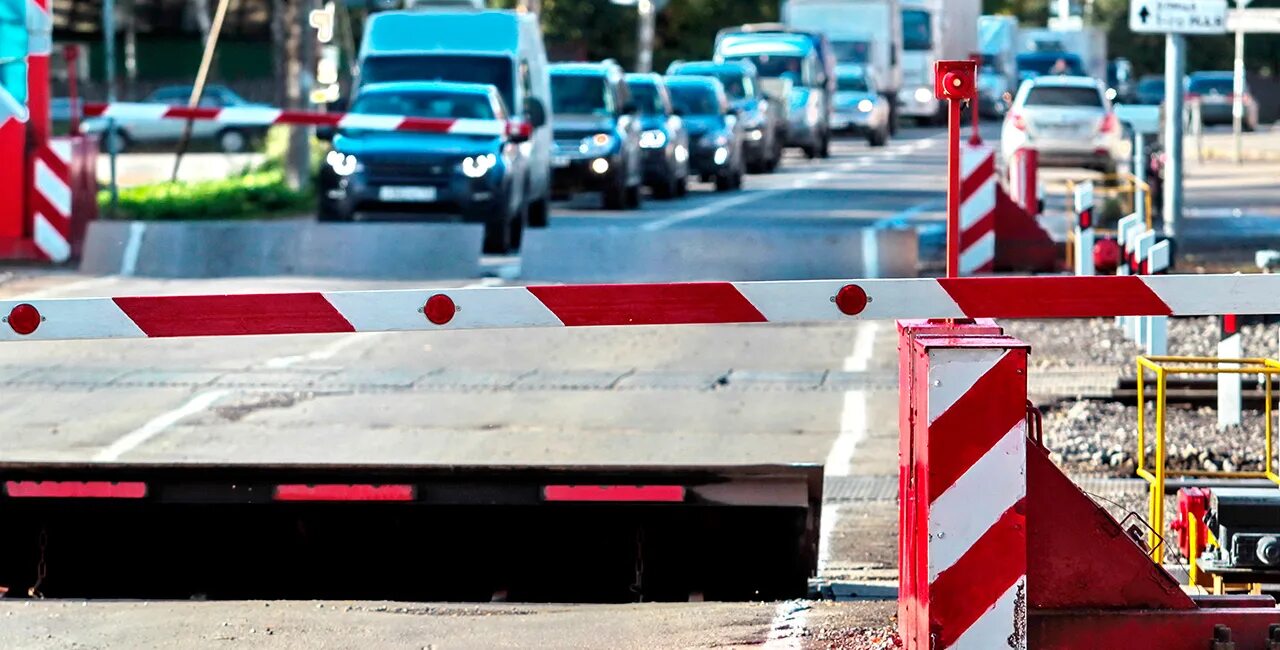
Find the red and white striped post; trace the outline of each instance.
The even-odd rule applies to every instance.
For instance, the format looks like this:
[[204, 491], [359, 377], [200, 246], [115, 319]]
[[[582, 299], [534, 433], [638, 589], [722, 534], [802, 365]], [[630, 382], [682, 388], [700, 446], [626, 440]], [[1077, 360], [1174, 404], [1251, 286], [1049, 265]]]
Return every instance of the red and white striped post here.
[[997, 183], [994, 147], [971, 141], [963, 146], [961, 154], [962, 175], [959, 223], [960, 229], [959, 273], [966, 276], [994, 272], [996, 252], [996, 225]]
[[946, 277], [958, 277], [961, 267], [960, 251], [961, 243], [962, 162], [961, 155], [961, 113], [962, 103], [974, 99], [977, 94], [977, 65], [972, 61], [936, 61], [935, 66], [935, 95], [937, 99], [948, 102], [948, 168]]
[[[1235, 373], [1218, 373], [1217, 378], [1217, 409], [1219, 429], [1240, 425], [1242, 420], [1242, 375]], [[1217, 346], [1217, 358], [1222, 359], [1238, 359], [1244, 356], [1238, 316], [1234, 314], [1227, 314], [1219, 317], [1219, 340]], [[1223, 368], [1239, 368], [1238, 364], [1219, 364]]]
[[1027, 345], [1003, 334], [993, 322], [946, 323], [900, 322], [902, 444], [899, 626], [905, 650], [1027, 648], [1027, 538], [1026, 515], [1027, 474], [1026, 381]]
[[1085, 181], [1076, 185], [1074, 195], [1075, 229], [1074, 270], [1076, 275], [1094, 275], [1095, 271], [1093, 263], [1094, 231], [1095, 220], [1094, 187], [1092, 181]]
[[1023, 147], [1015, 151], [1010, 160], [1008, 170], [1010, 198], [1029, 215], [1039, 215], [1042, 211], [1038, 173], [1038, 150]]

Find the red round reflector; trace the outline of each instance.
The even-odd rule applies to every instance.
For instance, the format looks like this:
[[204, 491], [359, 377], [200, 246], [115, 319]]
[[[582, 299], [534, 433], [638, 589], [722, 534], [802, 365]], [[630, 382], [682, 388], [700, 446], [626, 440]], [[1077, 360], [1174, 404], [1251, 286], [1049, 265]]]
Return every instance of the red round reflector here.
[[23, 303], [13, 307], [6, 320], [13, 331], [20, 335], [29, 335], [36, 331], [42, 320], [40, 313], [33, 305]]
[[449, 296], [442, 294], [437, 294], [430, 297], [426, 302], [424, 308], [424, 313], [429, 321], [437, 325], [444, 325], [451, 321], [457, 310], [455, 303]]
[[1095, 242], [1093, 250], [1094, 265], [1097, 272], [1113, 272], [1119, 264], [1121, 257], [1121, 250], [1116, 240], [1109, 238], [1104, 238]]
[[835, 298], [835, 302], [840, 311], [845, 314], [852, 316], [860, 314], [867, 306], [869, 299], [865, 291], [860, 287], [856, 285], [844, 285], [837, 294]]

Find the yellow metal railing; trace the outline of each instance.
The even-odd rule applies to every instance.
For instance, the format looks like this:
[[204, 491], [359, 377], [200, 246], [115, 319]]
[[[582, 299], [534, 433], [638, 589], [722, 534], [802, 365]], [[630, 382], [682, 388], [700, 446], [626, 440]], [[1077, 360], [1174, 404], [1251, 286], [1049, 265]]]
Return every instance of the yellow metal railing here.
[[[1130, 197], [1123, 209], [1126, 214], [1136, 213], [1136, 197], [1139, 190], [1143, 192], [1144, 214], [1147, 229], [1152, 229], [1153, 220], [1152, 215], [1153, 208], [1151, 186], [1130, 173], [1106, 174], [1091, 180], [1095, 182], [1095, 197], [1108, 198], [1120, 196]], [[1075, 225], [1076, 218], [1074, 201], [1075, 189], [1082, 181], [1066, 180], [1065, 212], [1066, 226], [1066, 268], [1072, 268], [1074, 263]], [[1094, 229], [1099, 235], [1114, 235], [1116, 231], [1107, 229]], [[1099, 206], [1095, 205], [1095, 222], [1101, 211]]]
[[[1166, 479], [1179, 477], [1212, 478], [1266, 478], [1280, 485], [1280, 475], [1276, 471], [1273, 425], [1273, 375], [1280, 375], [1280, 361], [1262, 358], [1227, 358], [1160, 356], [1138, 356], [1137, 361], [1137, 435], [1136, 474], [1149, 483], [1148, 520], [1150, 524], [1149, 545], [1152, 559], [1160, 563], [1163, 550], [1161, 542], [1164, 532], [1164, 495]], [[1251, 374], [1260, 375], [1264, 384], [1264, 465], [1261, 471], [1170, 470], [1166, 466], [1166, 429], [1165, 422], [1167, 383], [1168, 376], [1182, 374]], [[1154, 437], [1154, 464], [1148, 469], [1146, 448], [1146, 379], [1149, 372], [1154, 374], [1156, 382]]]

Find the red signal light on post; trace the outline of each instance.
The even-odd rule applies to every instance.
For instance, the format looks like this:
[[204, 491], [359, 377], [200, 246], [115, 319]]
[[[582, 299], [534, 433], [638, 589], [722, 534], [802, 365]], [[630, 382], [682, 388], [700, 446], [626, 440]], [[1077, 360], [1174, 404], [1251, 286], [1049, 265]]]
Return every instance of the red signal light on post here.
[[977, 92], [976, 84], [977, 64], [972, 60], [956, 60], [954, 61], [939, 61], [935, 63], [935, 97], [940, 100], [966, 100], [975, 99]]
[[1092, 208], [1081, 211], [1079, 214], [1079, 227], [1082, 229], [1087, 229], [1092, 227]]

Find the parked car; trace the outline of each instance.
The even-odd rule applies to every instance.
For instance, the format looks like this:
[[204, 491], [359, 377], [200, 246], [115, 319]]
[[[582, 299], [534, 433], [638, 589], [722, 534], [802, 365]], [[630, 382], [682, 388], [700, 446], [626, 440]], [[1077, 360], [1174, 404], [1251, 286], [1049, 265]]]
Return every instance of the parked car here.
[[691, 145], [690, 162], [691, 170], [705, 182], [715, 180], [717, 191], [727, 191], [741, 187], [745, 169], [743, 150], [743, 131], [735, 110], [731, 105], [721, 82], [716, 78], [697, 76], [669, 76], [667, 85], [676, 109], [686, 122]]
[[1029, 147], [1038, 150], [1041, 164], [1047, 166], [1082, 166], [1113, 174], [1124, 157], [1121, 125], [1105, 93], [1106, 87], [1094, 78], [1067, 76], [1042, 76], [1023, 82], [1003, 123], [1001, 143], [1002, 154], [1007, 161], [1018, 148]]
[[724, 86], [734, 107], [740, 110], [746, 136], [745, 151], [747, 168], [750, 173], [765, 173], [774, 171], [782, 161], [785, 133], [781, 114], [773, 109], [769, 100], [760, 86], [758, 73], [754, 65], [748, 61], [680, 61], [669, 65], [667, 75], [684, 75], [711, 76], [720, 80]]
[[874, 69], [858, 65], [844, 65], [837, 68], [837, 89], [832, 126], [833, 130], [850, 132], [866, 138], [871, 147], [883, 147], [890, 138], [891, 109], [884, 93], [879, 91]]
[[834, 68], [836, 59], [825, 36], [772, 24], [758, 24], [721, 29], [716, 38], [715, 61], [750, 61], [763, 78], [788, 78], [793, 83], [789, 98], [789, 121], [786, 146], [798, 147], [810, 158], [829, 157], [830, 119], [835, 88]]
[[1019, 54], [1015, 59], [1015, 64], [1019, 80], [1024, 81], [1046, 75], [1063, 76], [1086, 76], [1084, 63], [1078, 55], [1069, 52], [1051, 51], [1038, 51]]
[[352, 104], [350, 113], [468, 121], [468, 128], [460, 132], [434, 133], [317, 128], [318, 136], [333, 142], [319, 173], [318, 218], [322, 221], [347, 221], [387, 214], [454, 220], [484, 224], [484, 251], [499, 254], [519, 249], [531, 199], [530, 157], [523, 146], [533, 134], [528, 122], [513, 122], [497, 88], [489, 85], [418, 81], [362, 85]]
[[[1188, 81], [1187, 96], [1188, 104], [1198, 105], [1202, 124], [1207, 126], [1233, 123], [1234, 87], [1234, 77], [1230, 71], [1203, 71], [1191, 74]], [[1259, 120], [1257, 104], [1249, 90], [1246, 82], [1242, 101], [1244, 110], [1242, 122], [1243, 131], [1255, 131]]]
[[443, 81], [486, 84], [496, 87], [506, 107], [520, 119], [531, 124], [533, 135], [521, 150], [530, 158], [529, 226], [544, 227], [550, 220], [551, 171], [553, 140], [550, 108], [550, 87], [547, 56], [537, 14], [512, 11], [437, 10], [411, 11], [377, 11], [368, 16], [359, 54], [359, 80], [360, 84], [399, 81]]
[[593, 63], [566, 63], [551, 65], [552, 107], [556, 116], [553, 179], [554, 195], [564, 198], [576, 192], [601, 192], [605, 209], [631, 209], [640, 207], [644, 180], [640, 141], [643, 130], [636, 106], [630, 98], [622, 69], [615, 61]]
[[1163, 103], [1165, 98], [1165, 79], [1163, 75], [1147, 75], [1140, 78], [1136, 88], [1135, 99], [1135, 103], [1146, 105], [1159, 105]]
[[625, 79], [631, 98], [637, 109], [643, 130], [640, 139], [643, 158], [644, 180], [656, 198], [670, 198], [686, 194], [689, 171], [689, 142], [683, 119], [676, 113], [663, 77], [652, 73], [634, 73], [626, 75]]
[[[80, 126], [81, 133], [98, 135], [102, 140], [101, 151], [109, 151], [113, 144], [116, 151], [121, 152], [136, 144], [176, 143], [182, 136], [187, 121], [178, 119], [116, 119], [111, 141], [106, 135], [108, 119], [100, 117], [85, 119]], [[259, 125], [241, 125], [203, 120], [192, 120], [191, 141], [213, 141], [223, 152], [236, 153], [247, 151], [254, 141], [263, 137], [267, 129]], [[199, 106], [203, 108], [240, 108], [263, 107], [267, 105], [247, 101], [226, 86], [210, 85], [204, 88]], [[157, 89], [145, 98], [142, 102], [181, 106], [187, 106], [193, 89], [189, 86], [168, 86]]]

